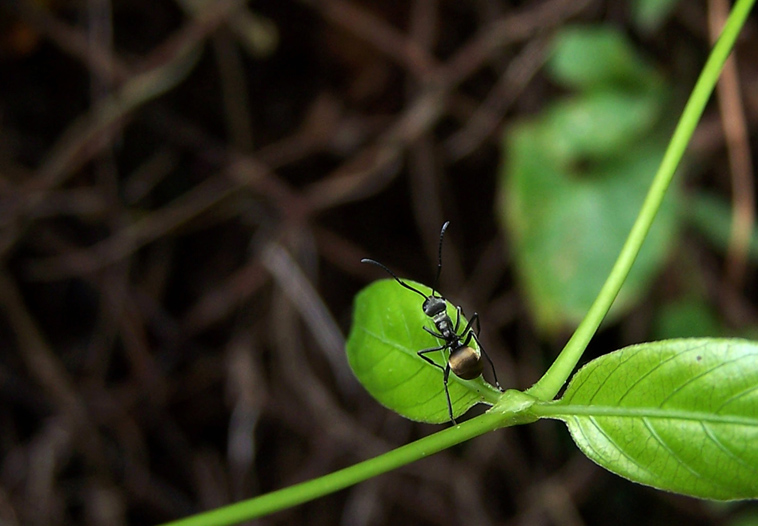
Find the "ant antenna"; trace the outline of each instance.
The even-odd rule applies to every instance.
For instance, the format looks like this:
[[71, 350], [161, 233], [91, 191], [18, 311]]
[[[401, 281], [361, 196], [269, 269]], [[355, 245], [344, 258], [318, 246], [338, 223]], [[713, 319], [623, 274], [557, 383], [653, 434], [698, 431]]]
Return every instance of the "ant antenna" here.
[[427, 296], [417, 289], [409, 285], [398, 278], [396, 274], [387, 267], [381, 263], [375, 260], [367, 258], [361, 259], [361, 263], [369, 263], [378, 266], [384, 270], [389, 274], [402, 286], [421, 295], [425, 300], [429, 298]]
[[432, 297], [434, 297], [438, 286], [442, 268], [442, 254], [443, 238], [446, 231], [448, 227], [450, 222], [446, 221], [442, 226], [440, 234], [439, 244], [438, 251], [438, 263], [437, 272], [432, 290]]

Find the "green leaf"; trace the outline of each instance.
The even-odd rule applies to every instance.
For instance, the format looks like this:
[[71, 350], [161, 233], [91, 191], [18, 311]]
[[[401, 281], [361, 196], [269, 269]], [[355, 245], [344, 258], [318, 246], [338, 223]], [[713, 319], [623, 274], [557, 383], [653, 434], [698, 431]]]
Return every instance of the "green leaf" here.
[[653, 334], [655, 339], [703, 337], [713, 337], [725, 334], [725, 329], [709, 304], [699, 297], [692, 297], [666, 303], [657, 311], [653, 324]]
[[604, 91], [571, 98], [552, 105], [544, 116], [545, 136], [551, 139], [547, 144], [561, 158], [569, 161], [581, 158], [592, 159], [601, 159], [613, 154], [617, 154], [635, 140], [644, 136], [659, 119], [663, 103], [662, 98], [630, 94], [618, 91]]
[[[582, 91], [549, 106], [538, 116], [511, 129], [506, 136], [500, 184], [499, 217], [513, 244], [517, 276], [539, 330], [549, 334], [577, 325], [592, 304], [628, 235], [663, 156], [668, 129], [666, 115], [671, 103], [667, 89], [619, 31], [601, 27], [572, 27], [560, 34], [549, 70], [559, 80]], [[673, 186], [609, 316], [614, 318], [638, 301], [669, 256], [679, 221], [676, 211], [678, 189]]]
[[729, 526], [758, 526], [758, 510], [753, 509], [753, 510], [748, 509], [741, 513], [737, 515], [726, 523]]
[[658, 82], [658, 76], [654, 69], [637, 52], [623, 33], [609, 26], [569, 26], [557, 34], [553, 41], [551, 57], [547, 64], [547, 70], [553, 79], [567, 87], [586, 90], [606, 89], [610, 87], [619, 88], [627, 87], [636, 90], [645, 89]]
[[[569, 165], [553, 150], [560, 137], [551, 142], [541, 123], [527, 123], [513, 130], [507, 139], [506, 158], [501, 182], [500, 217], [509, 233], [514, 250], [517, 274], [521, 286], [528, 299], [536, 324], [543, 332], [552, 333], [581, 320], [600, 289], [635, 219], [651, 178], [663, 154], [661, 144], [650, 138], [629, 144], [615, 156], [581, 166]], [[620, 314], [643, 294], [668, 256], [678, 224], [676, 209], [676, 187], [664, 204], [644, 246], [611, 312], [611, 318]]]
[[[699, 192], [688, 197], [686, 211], [688, 220], [715, 248], [719, 249], [725, 254], [728, 250], [733, 214], [731, 206], [726, 200], [708, 192]], [[758, 225], [754, 225], [748, 254], [751, 261], [758, 261]]]
[[758, 498], [758, 344], [746, 340], [705, 338], [660, 341], [628, 347], [593, 360], [575, 374], [561, 400], [534, 410], [540, 414], [565, 421], [575, 442], [590, 459], [609, 470], [633, 481], [661, 489], [701, 498], [724, 500]]
[[[352, 327], [346, 344], [347, 357], [354, 374], [372, 396], [383, 405], [409, 419], [430, 423], [443, 423], [449, 420], [447, 402], [445, 397], [442, 371], [426, 362], [417, 355], [417, 351], [438, 346], [442, 343], [422, 329], [423, 325], [435, 329], [431, 321], [422, 310], [423, 297], [402, 287], [393, 280], [382, 280], [373, 283], [361, 291], [355, 298]], [[480, 377], [474, 380], [463, 380], [450, 373], [449, 390], [456, 419], [478, 402], [493, 404], [501, 393]], [[447, 362], [440, 352], [426, 354], [441, 366]], [[408, 284], [429, 295], [432, 289], [406, 279]], [[457, 313], [455, 307], [448, 302], [448, 313], [455, 322]], [[461, 331], [467, 322], [462, 316], [460, 322]]]
[[678, 0], [636, 0], [631, 3], [631, 13], [632, 19], [637, 27], [644, 32], [649, 34], [658, 30], [678, 4]]

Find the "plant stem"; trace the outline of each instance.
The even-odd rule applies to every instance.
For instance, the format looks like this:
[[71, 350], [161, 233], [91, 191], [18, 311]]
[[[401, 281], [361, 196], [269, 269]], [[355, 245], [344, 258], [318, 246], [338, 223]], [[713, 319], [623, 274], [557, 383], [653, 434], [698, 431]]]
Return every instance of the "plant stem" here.
[[508, 424], [508, 416], [501, 413], [486, 413], [480, 416], [388, 452], [379, 456], [318, 478], [263, 495], [259, 497], [168, 523], [163, 526], [224, 526], [256, 518], [306, 502], [337, 491], [440, 451]]
[[703, 69], [684, 110], [638, 216], [610, 274], [587, 314], [552, 365], [539, 381], [525, 392], [541, 400], [552, 400], [567, 380], [618, 294], [642, 246], [691, 137], [718, 80], [720, 72], [753, 5], [756, 0], [737, 0], [730, 16]]

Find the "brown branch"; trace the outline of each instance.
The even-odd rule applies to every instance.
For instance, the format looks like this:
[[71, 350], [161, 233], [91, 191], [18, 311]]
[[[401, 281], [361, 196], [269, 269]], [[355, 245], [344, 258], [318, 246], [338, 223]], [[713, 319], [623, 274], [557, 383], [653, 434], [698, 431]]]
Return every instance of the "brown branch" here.
[[[717, 96], [722, 117], [721, 121], [726, 139], [732, 186], [733, 217], [727, 256], [726, 273], [727, 279], [735, 289], [741, 288], [745, 278], [748, 256], [755, 218], [755, 205], [753, 176], [753, 165], [748, 132], [740, 87], [739, 74], [734, 52], [725, 63], [717, 88]], [[709, 26], [712, 42], [718, 37], [729, 14], [729, 4], [724, 0], [709, 0]]]
[[76, 442], [90, 465], [102, 473], [106, 473], [107, 466], [101, 441], [96, 428], [89, 416], [84, 402], [74, 387], [74, 383], [46, 340], [26, 306], [15, 281], [4, 266], [0, 266], [0, 308], [4, 311], [10, 326], [14, 330], [19, 353], [29, 372], [46, 394], [48, 400], [65, 417], [71, 433], [79, 438]]

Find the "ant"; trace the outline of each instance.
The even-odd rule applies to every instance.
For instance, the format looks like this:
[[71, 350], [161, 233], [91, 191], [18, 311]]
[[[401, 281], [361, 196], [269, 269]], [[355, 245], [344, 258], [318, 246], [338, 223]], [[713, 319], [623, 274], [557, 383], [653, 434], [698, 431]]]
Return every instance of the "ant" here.
[[[483, 374], [482, 355], [486, 358], [491, 367], [496, 387], [501, 390], [493, 363], [479, 340], [480, 325], [478, 313], [474, 313], [461, 333], [458, 332], [462, 310], [460, 306], [456, 307], [456, 319], [455, 324], [447, 313], [447, 301], [437, 291], [442, 265], [442, 247], [444, 235], [449, 225], [447, 220], [441, 228], [438, 253], [438, 261], [437, 272], [430, 297], [399, 279], [388, 267], [372, 259], [365, 258], [360, 261], [379, 266], [395, 279], [400, 285], [424, 297], [422, 308], [425, 315], [432, 319], [437, 331], [423, 325], [424, 331], [445, 342], [439, 346], [417, 351], [418, 356], [443, 371], [443, 379], [450, 420], [455, 424], [448, 386], [450, 372], [465, 380], [472, 380]], [[444, 367], [425, 355], [428, 353], [449, 350], [449, 356]], [[472, 339], [477, 343], [479, 350], [474, 349], [470, 345]]]

